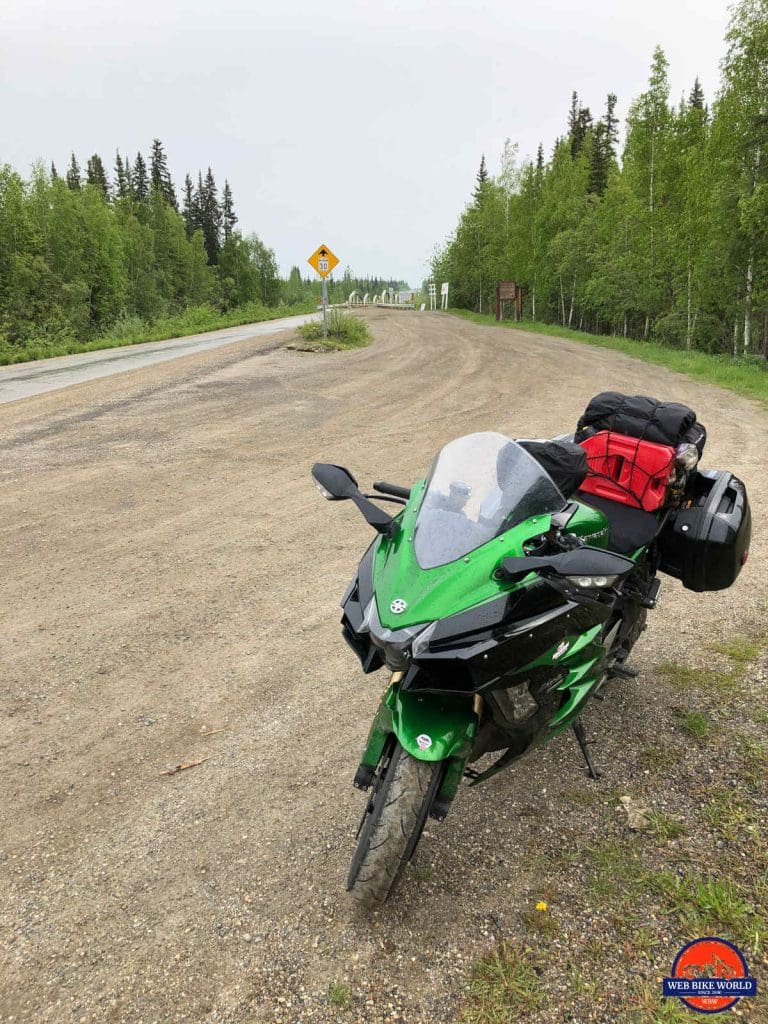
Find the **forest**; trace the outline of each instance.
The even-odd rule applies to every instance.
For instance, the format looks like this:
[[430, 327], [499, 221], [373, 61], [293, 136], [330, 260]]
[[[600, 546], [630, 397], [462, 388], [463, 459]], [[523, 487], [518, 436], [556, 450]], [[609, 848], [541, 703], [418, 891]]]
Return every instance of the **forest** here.
[[[240, 234], [230, 182], [225, 181], [220, 193], [212, 171], [186, 176], [180, 197], [169, 173], [167, 155], [161, 140], [154, 139], [148, 160], [139, 152], [131, 160], [117, 152], [111, 174], [99, 154], [92, 154], [82, 167], [74, 153], [64, 173], [38, 163], [27, 180], [7, 165], [0, 165], [0, 363], [57, 354], [110, 343], [210, 329], [228, 323], [262, 319], [274, 313], [313, 309], [320, 294], [320, 283], [293, 266], [287, 279], [281, 279], [275, 254], [256, 234]], [[353, 276], [349, 269], [329, 283], [330, 302], [345, 300], [353, 289], [374, 293], [384, 286], [403, 287], [402, 282]]]
[[586, 331], [660, 342], [676, 347], [764, 360], [768, 353], [768, 0], [741, 0], [732, 9], [718, 91], [710, 105], [698, 78], [677, 104], [671, 103], [667, 61], [661, 47], [654, 51], [647, 89], [630, 104], [621, 153], [615, 94], [608, 94], [603, 114], [596, 118], [573, 92], [565, 134], [556, 140], [548, 160], [540, 144], [536, 159], [517, 160], [517, 146], [507, 141], [498, 175], [491, 177], [482, 158], [475, 189], [452, 234], [434, 252], [431, 268], [435, 281], [450, 281], [453, 306], [492, 313], [496, 282], [513, 279], [523, 287], [524, 318]]

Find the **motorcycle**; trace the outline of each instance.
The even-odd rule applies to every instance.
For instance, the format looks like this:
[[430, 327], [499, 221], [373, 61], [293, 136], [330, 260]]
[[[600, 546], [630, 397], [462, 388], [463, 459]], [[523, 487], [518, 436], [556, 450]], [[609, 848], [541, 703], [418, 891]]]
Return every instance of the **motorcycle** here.
[[[329, 501], [351, 500], [377, 534], [342, 599], [342, 634], [368, 674], [386, 667], [391, 677], [377, 710], [353, 781], [367, 796], [346, 884], [353, 897], [365, 904], [383, 903], [395, 888], [414, 853], [428, 819], [444, 820], [464, 778], [472, 785], [483, 783], [570, 727], [576, 736], [589, 776], [597, 779], [580, 714], [610, 679], [637, 676], [626, 661], [660, 595], [659, 571], [675, 576], [690, 590], [718, 590], [732, 584], [746, 560], [752, 526], [745, 485], [729, 472], [698, 470], [699, 453], [693, 444], [663, 445], [607, 430], [574, 442], [573, 435], [542, 441], [517, 441], [495, 432], [476, 433], [451, 441], [438, 453], [426, 478], [408, 488], [380, 481], [364, 494], [349, 470], [335, 464], [315, 463], [311, 473], [319, 490]], [[379, 499], [403, 506], [394, 517], [374, 502]], [[480, 771], [471, 765], [489, 753], [501, 755]]]

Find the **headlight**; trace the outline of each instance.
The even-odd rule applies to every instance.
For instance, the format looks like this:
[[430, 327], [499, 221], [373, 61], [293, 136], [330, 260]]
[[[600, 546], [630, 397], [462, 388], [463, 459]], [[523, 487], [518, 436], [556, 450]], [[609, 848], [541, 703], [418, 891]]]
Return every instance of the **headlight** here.
[[590, 576], [566, 577], [571, 584], [583, 589], [596, 589], [608, 587], [613, 585], [618, 577], [614, 575], [609, 576], [603, 575], [601, 576]]
[[412, 657], [417, 655], [411, 648], [427, 634], [418, 650], [423, 653], [429, 641], [429, 637], [436, 626], [435, 622], [415, 625], [397, 630], [392, 630], [382, 626], [377, 612], [375, 596], [373, 597], [365, 611], [362, 625], [358, 631], [361, 633], [368, 632], [372, 643], [381, 653], [388, 667], [396, 671], [404, 671], [409, 667]]

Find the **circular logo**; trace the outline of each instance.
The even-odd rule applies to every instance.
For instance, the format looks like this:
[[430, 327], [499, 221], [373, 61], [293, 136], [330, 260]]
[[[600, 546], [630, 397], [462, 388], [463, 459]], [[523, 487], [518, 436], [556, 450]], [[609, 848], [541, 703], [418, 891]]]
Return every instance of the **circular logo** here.
[[700, 1013], [719, 1013], [730, 1009], [744, 996], [753, 996], [757, 993], [755, 979], [750, 977], [746, 960], [738, 947], [723, 939], [715, 937], [703, 937], [690, 942], [679, 952], [672, 966], [672, 977], [664, 979], [663, 992], [664, 996], [676, 996], [689, 1008]]
[[432, 745], [432, 740], [430, 736], [426, 734], [421, 734], [416, 738], [416, 742], [420, 750], [425, 750], [429, 749]]
[[400, 614], [404, 612], [407, 607], [407, 603], [404, 599], [400, 598], [395, 598], [390, 605], [390, 611], [395, 614]]

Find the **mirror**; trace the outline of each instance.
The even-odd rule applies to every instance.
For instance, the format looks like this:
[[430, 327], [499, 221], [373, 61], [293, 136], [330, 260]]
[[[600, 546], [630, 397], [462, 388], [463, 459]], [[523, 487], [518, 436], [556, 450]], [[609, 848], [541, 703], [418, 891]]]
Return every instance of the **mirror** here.
[[357, 481], [346, 468], [333, 464], [315, 463], [312, 468], [311, 473], [317, 487], [328, 500], [343, 500], [351, 498], [358, 492]]
[[518, 581], [532, 571], [547, 572], [564, 577], [618, 577], [626, 575], [635, 568], [635, 563], [630, 559], [607, 550], [588, 546], [582, 547], [550, 556], [528, 557], [511, 557], [503, 559], [499, 572], [502, 578], [512, 581]]

